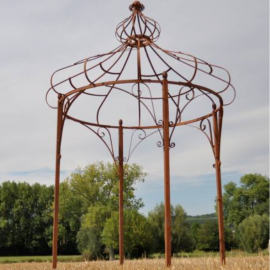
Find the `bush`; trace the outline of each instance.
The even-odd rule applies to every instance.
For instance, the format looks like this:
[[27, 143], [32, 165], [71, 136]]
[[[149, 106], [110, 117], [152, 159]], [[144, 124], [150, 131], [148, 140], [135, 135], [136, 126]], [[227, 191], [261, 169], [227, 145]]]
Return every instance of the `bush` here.
[[82, 253], [82, 257], [83, 261], [90, 261], [96, 259], [96, 256], [93, 255], [91, 251], [86, 249], [86, 251], [85, 249]]
[[237, 233], [240, 247], [244, 249], [245, 251], [250, 252], [257, 252], [263, 249], [267, 248], [269, 236], [269, 218], [266, 214], [264, 215], [260, 215], [256, 214], [252, 216], [250, 216], [245, 219], [239, 224]]

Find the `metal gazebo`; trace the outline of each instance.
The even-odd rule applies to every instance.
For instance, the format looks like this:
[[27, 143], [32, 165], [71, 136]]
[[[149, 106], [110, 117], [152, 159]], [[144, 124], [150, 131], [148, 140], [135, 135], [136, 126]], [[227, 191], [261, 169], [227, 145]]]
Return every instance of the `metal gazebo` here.
[[[53, 268], [57, 267], [58, 214], [59, 206], [59, 183], [61, 152], [61, 145], [64, 125], [67, 120], [77, 122], [91, 131], [102, 140], [109, 151], [118, 169], [119, 177], [119, 249], [120, 265], [124, 263], [124, 241], [123, 199], [124, 169], [123, 164], [129, 160], [131, 155], [140, 143], [154, 134], [160, 138], [156, 145], [163, 148], [164, 164], [164, 194], [165, 216], [165, 259], [167, 268], [171, 265], [171, 232], [170, 187], [170, 149], [176, 146], [172, 139], [176, 127], [191, 126], [203, 132], [210, 144], [214, 157], [214, 166], [216, 173], [217, 199], [219, 234], [220, 257], [221, 263], [225, 264], [225, 250], [223, 216], [220, 151], [222, 123], [224, 106], [231, 104], [235, 97], [235, 90], [231, 83], [230, 75], [226, 70], [218, 66], [210, 64], [189, 54], [166, 50], [160, 47], [156, 43], [160, 35], [160, 28], [157, 22], [143, 14], [144, 5], [135, 0], [130, 6], [131, 15], [120, 23], [116, 29], [116, 37], [120, 43], [118, 47], [110, 52], [89, 57], [54, 72], [51, 78], [51, 86], [46, 95], [47, 104], [51, 107], [57, 109], [57, 133], [54, 208], [53, 237]], [[131, 134], [129, 149], [124, 156], [124, 131]], [[59, 96], [56, 108], [49, 104], [49, 96], [54, 92]], [[118, 153], [116, 154], [113, 145], [112, 132], [118, 132]], [[129, 120], [113, 122], [111, 116], [117, 113]], [[104, 118], [105, 106], [109, 107], [109, 116]], [[85, 105], [86, 113], [81, 113]], [[110, 123], [105, 121], [110, 118]], [[108, 105], [114, 104], [113, 108]]]

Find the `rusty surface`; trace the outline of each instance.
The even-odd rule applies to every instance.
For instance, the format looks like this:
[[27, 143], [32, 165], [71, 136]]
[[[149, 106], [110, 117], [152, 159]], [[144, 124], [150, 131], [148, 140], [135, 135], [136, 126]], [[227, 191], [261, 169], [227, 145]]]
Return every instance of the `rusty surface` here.
[[[131, 15], [117, 25], [115, 35], [120, 43], [118, 47], [106, 53], [86, 58], [54, 72], [50, 79], [51, 86], [46, 95], [46, 100], [49, 106], [58, 110], [55, 187], [54, 235], [53, 242], [53, 267], [56, 268], [58, 210], [60, 165], [62, 133], [66, 120], [79, 123], [95, 134], [102, 141], [109, 152], [119, 171], [119, 219], [120, 265], [124, 259], [123, 234], [124, 225], [121, 216], [123, 197], [123, 162], [128, 162], [134, 152], [143, 141], [155, 134], [160, 136], [156, 146], [163, 147], [164, 153], [164, 167], [165, 221], [166, 265], [170, 266], [171, 262], [170, 215], [170, 170], [169, 166], [170, 154], [170, 149], [175, 147], [175, 143], [172, 141], [175, 129], [181, 126], [189, 126], [201, 131], [209, 141], [215, 161], [217, 188], [218, 213], [221, 263], [225, 263], [224, 231], [222, 207], [222, 193], [220, 151], [223, 110], [224, 106], [230, 105], [235, 99], [235, 90], [232, 84], [229, 72], [223, 68], [186, 53], [166, 50], [156, 44], [161, 32], [159, 24], [154, 20], [142, 14], [145, 8], [139, 1], [135, 1], [130, 6]], [[111, 112], [125, 104], [123, 100], [119, 100], [106, 111], [107, 105], [113, 94], [120, 94], [132, 101], [136, 109], [132, 111], [132, 122], [125, 121], [125, 125], [120, 124], [109, 121]], [[95, 114], [78, 117], [72, 108], [87, 98], [91, 100], [90, 104], [98, 104]], [[131, 132], [128, 149], [124, 152], [123, 139], [123, 134], [125, 130]], [[112, 131], [118, 130], [119, 138], [118, 142], [119, 152], [116, 156]], [[203, 107], [207, 108], [197, 116], [190, 115], [190, 108], [197, 110]], [[51, 105], [53, 94], [59, 95], [58, 106]], [[169, 92], [164, 99], [164, 88]], [[107, 117], [100, 117], [108, 111]], [[163, 77], [166, 73], [169, 79]]]
[[164, 72], [163, 77], [163, 88], [162, 86], [163, 94], [163, 141], [164, 163], [164, 196], [165, 226], [164, 225], [165, 231], [164, 230], [165, 240], [165, 256], [166, 266], [170, 268], [171, 262], [171, 218], [170, 195], [170, 157], [169, 150], [170, 152], [169, 125], [169, 106], [168, 99], [169, 95], [168, 91], [167, 72]]
[[124, 204], [123, 206], [124, 200], [124, 169], [123, 165], [124, 161], [123, 150], [123, 128], [122, 124], [123, 124], [122, 120], [119, 120], [119, 157], [118, 161], [119, 183], [119, 256], [120, 264], [121, 266], [124, 262], [124, 212], [123, 214], [124, 208]]
[[58, 224], [59, 202], [59, 193], [60, 171], [61, 149], [62, 132], [62, 128], [63, 108], [63, 103], [61, 100], [61, 95], [59, 95], [58, 98], [57, 120], [57, 131], [56, 152], [56, 160], [55, 179], [54, 200], [54, 209], [53, 230], [53, 248], [52, 252], [53, 258], [53, 268], [57, 268], [57, 258], [58, 236]]

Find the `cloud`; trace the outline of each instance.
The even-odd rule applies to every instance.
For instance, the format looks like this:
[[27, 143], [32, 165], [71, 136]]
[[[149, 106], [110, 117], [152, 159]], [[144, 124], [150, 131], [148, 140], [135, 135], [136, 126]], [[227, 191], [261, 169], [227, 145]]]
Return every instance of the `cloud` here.
[[[50, 75], [56, 69], [73, 63], [80, 59], [111, 50], [120, 44], [114, 39], [114, 31], [117, 23], [129, 16], [128, 3], [119, 0], [111, 1], [104, 0], [94, 3], [84, 0], [75, 5], [73, 1], [57, 1], [50, 0], [40, 3], [32, 0], [20, 1], [7, 2], [0, 12], [1, 49], [0, 54], [1, 67], [0, 78], [1, 97], [0, 102], [0, 171], [1, 181], [12, 179], [18, 181], [41, 182], [49, 185], [54, 183], [55, 146], [56, 128], [56, 110], [49, 109], [45, 102], [45, 94], [49, 86]], [[199, 1], [195, 3], [191, 1], [180, 2], [176, 0], [157, 3], [149, 0], [145, 0], [145, 14], [155, 19], [160, 23], [162, 30], [158, 43], [161, 47], [193, 54], [209, 62], [223, 66], [230, 71], [238, 96], [233, 104], [225, 108], [222, 142], [222, 174], [236, 172], [240, 174], [252, 172], [269, 175], [269, 111], [268, 58], [269, 54], [268, 37], [268, 1], [261, 1], [259, 6], [254, 0], [246, 0], [245, 5], [240, 1]], [[175, 148], [171, 150], [171, 174], [174, 181], [180, 185], [204, 183], [204, 179], [212, 179], [213, 171], [213, 157], [210, 146], [205, 137], [196, 130], [180, 127], [174, 135]], [[63, 171], [61, 181], [79, 165], [83, 167], [97, 160], [113, 161], [104, 146], [95, 135], [76, 124], [67, 122], [64, 132], [61, 166]], [[142, 143], [135, 152], [130, 162], [136, 162], [143, 166], [153, 179], [163, 179], [163, 150], [157, 147], [158, 136], [153, 136]], [[126, 122], [136, 113], [125, 104], [125, 118]], [[125, 133], [125, 150], [129, 147], [129, 136]], [[117, 133], [114, 137], [114, 148], [117, 153]], [[162, 191], [162, 184], [151, 187]], [[114, 114], [109, 112], [108, 123]], [[91, 113], [91, 103], [86, 109]], [[146, 197], [154, 196], [149, 192]], [[156, 182], [149, 178], [149, 183]]]

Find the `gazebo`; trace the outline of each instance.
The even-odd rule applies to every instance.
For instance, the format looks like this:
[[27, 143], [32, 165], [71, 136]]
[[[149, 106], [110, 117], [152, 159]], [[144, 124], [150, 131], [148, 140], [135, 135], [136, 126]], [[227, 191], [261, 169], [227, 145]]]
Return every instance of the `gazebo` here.
[[[130, 5], [131, 15], [118, 24], [115, 33], [120, 45], [112, 51], [83, 59], [73, 64], [55, 71], [51, 78], [51, 86], [46, 95], [47, 104], [51, 107], [57, 109], [57, 134], [53, 233], [53, 268], [57, 267], [58, 214], [59, 206], [59, 192], [61, 145], [65, 121], [70, 120], [82, 125], [95, 134], [104, 143], [118, 168], [119, 176], [119, 252], [120, 264], [124, 264], [124, 229], [123, 210], [124, 162], [128, 162], [132, 154], [138, 145], [154, 134], [160, 137], [156, 145], [163, 148], [164, 166], [165, 244], [165, 259], [167, 268], [171, 265], [171, 221], [170, 198], [170, 149], [176, 146], [172, 140], [175, 129], [184, 126], [191, 126], [202, 132], [208, 140], [213, 152], [214, 162], [213, 166], [216, 172], [217, 201], [219, 234], [220, 258], [221, 263], [225, 264], [225, 247], [223, 217], [220, 150], [222, 125], [224, 107], [232, 103], [235, 97], [235, 90], [231, 83], [230, 74], [224, 69], [186, 53], [166, 50], [158, 46], [156, 42], [160, 35], [160, 28], [157, 22], [143, 14], [144, 5], [137, 0]], [[124, 132], [132, 134], [129, 138], [129, 149], [124, 150]], [[57, 106], [50, 105], [50, 96], [54, 93], [58, 95]], [[113, 133], [118, 135], [118, 146], [114, 147]], [[116, 122], [112, 119], [117, 115], [122, 115]]]

